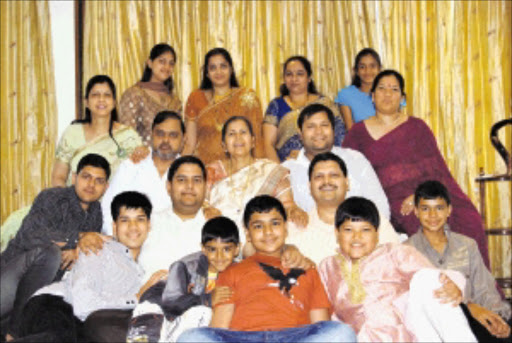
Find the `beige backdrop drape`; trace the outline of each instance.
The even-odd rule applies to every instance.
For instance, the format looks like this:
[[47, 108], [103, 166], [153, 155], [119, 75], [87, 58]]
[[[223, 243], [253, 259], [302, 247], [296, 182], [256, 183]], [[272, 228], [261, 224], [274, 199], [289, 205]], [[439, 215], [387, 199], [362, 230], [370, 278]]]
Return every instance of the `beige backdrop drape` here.
[[[505, 166], [489, 142], [489, 129], [498, 120], [511, 117], [511, 41], [512, 4], [507, 1], [470, 2], [461, 1], [171, 1], [93, 1], [85, 3], [84, 82], [96, 73], [109, 73], [118, 85], [120, 94], [141, 77], [144, 63], [152, 46], [160, 42], [168, 42], [176, 49], [178, 56], [175, 73], [178, 94], [184, 102], [192, 90], [199, 85], [204, 53], [216, 46], [225, 47], [231, 52], [240, 83], [255, 89], [264, 105], [278, 93], [284, 60], [292, 54], [303, 54], [313, 62], [314, 80], [324, 94], [334, 97], [337, 91], [350, 83], [352, 62], [357, 52], [364, 47], [373, 47], [381, 54], [384, 67], [398, 69], [405, 76], [408, 113], [424, 119], [432, 129], [453, 175], [476, 205], [478, 201], [478, 188], [474, 180], [482, 166], [486, 173], [504, 172]], [[503, 182], [488, 186], [487, 193], [488, 226], [497, 227], [511, 226], [511, 185]], [[509, 240], [491, 238], [490, 247], [493, 263], [496, 275], [510, 275], [510, 267], [511, 251]], [[510, 152], [511, 133], [509, 129], [500, 135]]]
[[0, 156], [1, 168], [1, 217], [2, 223], [11, 212], [32, 203], [33, 199], [42, 189], [49, 186], [51, 169], [54, 157], [55, 136], [57, 135], [57, 114], [56, 110], [52, 52], [51, 43], [49, 7], [47, 1], [0, 1], [0, 70], [1, 90], [0, 94], [1, 122], [0, 138], [1, 152]]

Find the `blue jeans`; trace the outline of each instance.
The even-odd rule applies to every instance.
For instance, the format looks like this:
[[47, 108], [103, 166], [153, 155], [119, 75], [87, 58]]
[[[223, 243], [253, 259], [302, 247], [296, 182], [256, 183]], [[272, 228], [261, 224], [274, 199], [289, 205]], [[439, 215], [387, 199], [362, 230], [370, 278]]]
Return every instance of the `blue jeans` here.
[[276, 331], [231, 331], [226, 329], [212, 328], [198, 328], [185, 331], [177, 340], [178, 343], [199, 342], [245, 342], [249, 343], [264, 342], [293, 342], [302, 343], [325, 342], [357, 342], [357, 337], [351, 327], [344, 323], [332, 321], [322, 321], [317, 323], [294, 328], [284, 329]]

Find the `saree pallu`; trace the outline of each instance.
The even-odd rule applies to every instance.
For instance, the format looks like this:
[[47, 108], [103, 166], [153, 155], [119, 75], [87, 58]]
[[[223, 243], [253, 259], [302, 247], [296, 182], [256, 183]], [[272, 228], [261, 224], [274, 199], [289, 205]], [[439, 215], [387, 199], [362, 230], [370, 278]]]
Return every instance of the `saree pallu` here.
[[65, 131], [62, 136], [56, 149], [56, 159], [62, 162], [67, 163], [70, 167], [70, 172], [68, 177], [67, 184], [71, 184], [71, 176], [76, 170], [78, 164], [81, 158], [90, 153], [95, 153], [101, 155], [110, 163], [111, 175], [113, 175], [122, 161], [128, 157], [138, 146], [142, 145], [141, 138], [134, 129], [128, 126], [121, 125], [121, 127], [113, 132], [113, 136], [119, 145], [119, 147], [107, 133], [88, 142], [86, 142], [82, 124], [71, 124]]
[[250, 121], [252, 125], [256, 143], [254, 156], [259, 157], [263, 157], [263, 142], [261, 133], [262, 117], [262, 111], [260, 102], [255, 92], [250, 89], [240, 87], [233, 90], [218, 102], [211, 102], [206, 98], [205, 91], [199, 89], [192, 92], [187, 101], [185, 108], [185, 119], [189, 121], [195, 121], [197, 124], [197, 143], [195, 148], [194, 155], [198, 157], [206, 164], [225, 157], [221, 145], [222, 138], [221, 133], [224, 124], [231, 116], [244, 116]]
[[306, 104], [305, 106], [292, 110], [282, 96], [274, 99], [270, 102], [264, 117], [264, 122], [277, 127], [277, 133], [276, 150], [281, 162], [290, 157], [295, 157], [298, 152], [303, 146], [300, 137], [297, 122], [300, 113], [304, 107], [313, 104], [321, 104], [331, 109], [335, 117], [334, 138], [334, 144], [340, 147], [346, 132], [344, 123], [337, 107], [328, 97], [320, 96], [319, 98]]
[[289, 171], [284, 167], [268, 159], [259, 159], [250, 165], [241, 169], [229, 177], [223, 163], [219, 160], [209, 164], [207, 167], [207, 182], [209, 191], [208, 200], [210, 205], [221, 211], [224, 216], [228, 217], [240, 225], [245, 206], [253, 197], [264, 194], [273, 196], [278, 198], [287, 191], [291, 189], [289, 179]]
[[487, 266], [489, 266], [487, 240], [480, 215], [471, 201], [459, 186], [451, 174], [439, 149], [430, 128], [420, 119], [409, 116], [408, 120], [377, 140], [373, 139], [368, 132], [364, 123], [356, 123], [347, 134], [342, 146], [357, 150], [364, 154], [375, 170], [386, 194], [391, 208], [391, 222], [397, 232], [405, 232], [410, 236], [418, 231], [420, 224], [413, 212], [405, 216], [401, 215], [401, 206], [403, 201], [414, 192], [421, 183], [428, 180], [437, 180], [444, 184], [448, 190], [451, 201], [452, 209], [448, 222], [453, 231], [463, 234], [472, 238], [477, 242], [481, 254]]
[[145, 145], [151, 146], [151, 140], [152, 124], [155, 117], [159, 112], [166, 110], [176, 112], [181, 115], [182, 109], [182, 104], [179, 98], [174, 93], [168, 94], [162, 93], [159, 102], [150, 95], [137, 83], [125, 91], [122, 96], [118, 106], [119, 114], [119, 122], [136, 130], [141, 137]]

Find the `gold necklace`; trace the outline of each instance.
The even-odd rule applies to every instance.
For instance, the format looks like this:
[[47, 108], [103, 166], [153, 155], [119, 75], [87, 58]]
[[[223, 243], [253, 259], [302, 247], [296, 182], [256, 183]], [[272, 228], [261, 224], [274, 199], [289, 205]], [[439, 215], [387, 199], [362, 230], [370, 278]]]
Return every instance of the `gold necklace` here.
[[289, 99], [291, 106], [292, 104], [292, 109], [296, 109], [301, 108], [308, 104], [310, 99], [310, 95], [311, 94], [307, 93], [305, 102], [297, 103], [293, 101], [290, 95], [288, 95], [288, 99]]
[[337, 254], [336, 257], [339, 263], [341, 272], [343, 278], [347, 284], [349, 292], [349, 296], [350, 300], [353, 304], [361, 304], [365, 300], [366, 294], [360, 278], [360, 260], [353, 261], [350, 270], [348, 264], [346, 260], [341, 254]]
[[214, 89], [213, 90], [213, 95], [212, 100], [213, 104], [215, 104], [219, 102], [225, 98], [232, 93], [232, 88], [230, 88], [227, 92], [221, 95], [217, 95]]

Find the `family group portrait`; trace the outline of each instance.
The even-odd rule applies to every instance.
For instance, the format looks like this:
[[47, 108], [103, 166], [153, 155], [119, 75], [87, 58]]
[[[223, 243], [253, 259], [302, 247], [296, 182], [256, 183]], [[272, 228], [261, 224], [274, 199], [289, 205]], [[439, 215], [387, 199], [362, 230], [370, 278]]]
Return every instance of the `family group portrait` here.
[[0, 2], [0, 103], [1, 107], [0, 162], [0, 342], [298, 342], [512, 342], [512, 3], [508, 1], [407, 0], [353, 1], [201, 0], [177, 1], [155, 0], [31, 0]]

